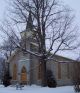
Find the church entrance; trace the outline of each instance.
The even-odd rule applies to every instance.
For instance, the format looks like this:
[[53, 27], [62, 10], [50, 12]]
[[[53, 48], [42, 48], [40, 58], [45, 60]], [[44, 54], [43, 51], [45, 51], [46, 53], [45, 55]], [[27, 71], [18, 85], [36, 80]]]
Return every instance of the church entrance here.
[[23, 84], [27, 84], [27, 72], [25, 67], [23, 65], [21, 72], [21, 83]]

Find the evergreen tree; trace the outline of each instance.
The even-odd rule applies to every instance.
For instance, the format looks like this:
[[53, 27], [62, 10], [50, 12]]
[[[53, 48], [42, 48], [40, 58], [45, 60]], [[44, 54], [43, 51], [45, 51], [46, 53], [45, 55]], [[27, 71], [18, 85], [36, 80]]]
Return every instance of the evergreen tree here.
[[56, 79], [55, 78], [51, 70], [48, 69], [47, 72], [46, 76], [47, 74], [47, 83], [48, 87], [56, 87], [57, 85]]
[[10, 82], [11, 78], [9, 72], [10, 71], [6, 71], [3, 77], [3, 85], [6, 87], [10, 85], [11, 83]]

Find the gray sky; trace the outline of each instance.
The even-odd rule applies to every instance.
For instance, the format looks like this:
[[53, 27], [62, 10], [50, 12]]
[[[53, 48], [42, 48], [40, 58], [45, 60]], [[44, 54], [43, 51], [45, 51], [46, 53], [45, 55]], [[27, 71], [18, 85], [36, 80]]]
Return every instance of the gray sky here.
[[[60, 0], [64, 2], [64, 4], [70, 6], [70, 9], [71, 7], [74, 11], [77, 19], [76, 21], [79, 23], [80, 23], [79, 19], [80, 13], [80, 0]], [[0, 20], [1, 20], [5, 17], [5, 13], [7, 9], [7, 7], [6, 0], [0, 0]]]
[[[74, 12], [76, 17], [75, 19], [76, 25], [77, 23], [79, 27], [80, 23], [80, 0], [60, 0], [63, 1], [65, 5], [67, 5], [72, 9], [73, 9]], [[6, 0], [0, 0], [0, 21], [1, 21], [6, 17], [6, 13], [7, 7]], [[74, 60], [77, 56], [77, 53], [70, 53], [70, 58], [74, 58]], [[69, 56], [68, 52], [66, 52], [66, 56], [63, 52], [62, 55], [65, 55], [67, 58]], [[61, 53], [60, 52], [60, 54], [61, 54]], [[76, 56], [75, 57], [75, 55], [76, 55]]]
[[[60, 1], [64, 2], [64, 4], [70, 7], [73, 11], [75, 15], [75, 23], [78, 25], [79, 29], [80, 32], [80, 25], [79, 27], [80, 23], [80, 0], [62, 0]], [[74, 59], [78, 58], [80, 54], [79, 50], [71, 52], [63, 52], [65, 53], [61, 52], [60, 51], [60, 55], [63, 55], [70, 58]]]
[[62, 0], [65, 4], [70, 6], [70, 8], [72, 8], [75, 14], [76, 18], [76, 23], [77, 21], [80, 26], [80, 0]]
[[4, 16], [5, 18], [6, 6], [7, 8], [5, 0], [0, 0], [0, 20], [3, 20]]

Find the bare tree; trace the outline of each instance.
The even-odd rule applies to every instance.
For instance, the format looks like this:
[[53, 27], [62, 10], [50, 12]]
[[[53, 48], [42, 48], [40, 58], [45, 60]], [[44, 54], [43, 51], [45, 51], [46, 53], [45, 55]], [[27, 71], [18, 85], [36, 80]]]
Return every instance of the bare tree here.
[[11, 35], [10, 37], [8, 36], [7, 40], [4, 40], [2, 45], [0, 46], [0, 50], [1, 52], [5, 57], [7, 59], [10, 57], [16, 46], [13, 42], [13, 39], [15, 39], [15, 36]]
[[[21, 46], [19, 41], [16, 44], [15, 40], [13, 40], [13, 44], [14, 42], [18, 48], [20, 48], [27, 53], [34, 55], [37, 57], [39, 57], [41, 66], [42, 66], [42, 82], [43, 86], [45, 86], [47, 82], [46, 81], [46, 62], [51, 59], [55, 60], [54, 59], [55, 54], [59, 51], [67, 50], [71, 50], [76, 49], [77, 45], [75, 41], [76, 39], [76, 27], [74, 27], [73, 20], [74, 17], [72, 16], [71, 11], [71, 10], [65, 7], [59, 3], [58, 2], [57, 0], [13, 0], [15, 1], [11, 1], [12, 9], [11, 7], [11, 12], [12, 14], [10, 18], [14, 21], [14, 23], [19, 25], [21, 23], [25, 25], [26, 31], [31, 30], [33, 33], [35, 38], [38, 45], [38, 51], [36, 53], [26, 49]], [[3, 28], [1, 29], [6, 32], [8, 32]], [[30, 19], [28, 19], [28, 15], [30, 14]], [[7, 33], [7, 34], [9, 37], [11, 36]], [[53, 52], [51, 55], [51, 51]], [[13, 30], [12, 32], [14, 32]]]
[[73, 68], [72, 79], [75, 91], [78, 92], [80, 92], [80, 62], [79, 61], [75, 63], [74, 62]]
[[2, 57], [0, 57], [0, 81], [1, 79], [0, 83], [2, 83], [3, 78], [5, 70], [5, 59]]
[[74, 88], [76, 92], [80, 92], [80, 54], [76, 61], [73, 65], [72, 77], [72, 81], [74, 86]]

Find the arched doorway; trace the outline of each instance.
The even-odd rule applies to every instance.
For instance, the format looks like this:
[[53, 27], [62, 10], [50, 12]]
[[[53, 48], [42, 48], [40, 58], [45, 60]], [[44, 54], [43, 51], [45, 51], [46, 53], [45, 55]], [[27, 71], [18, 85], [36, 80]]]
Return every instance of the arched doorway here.
[[13, 66], [13, 80], [17, 80], [17, 65], [15, 63]]
[[23, 65], [21, 72], [21, 83], [23, 84], [27, 84], [27, 72], [25, 67]]

